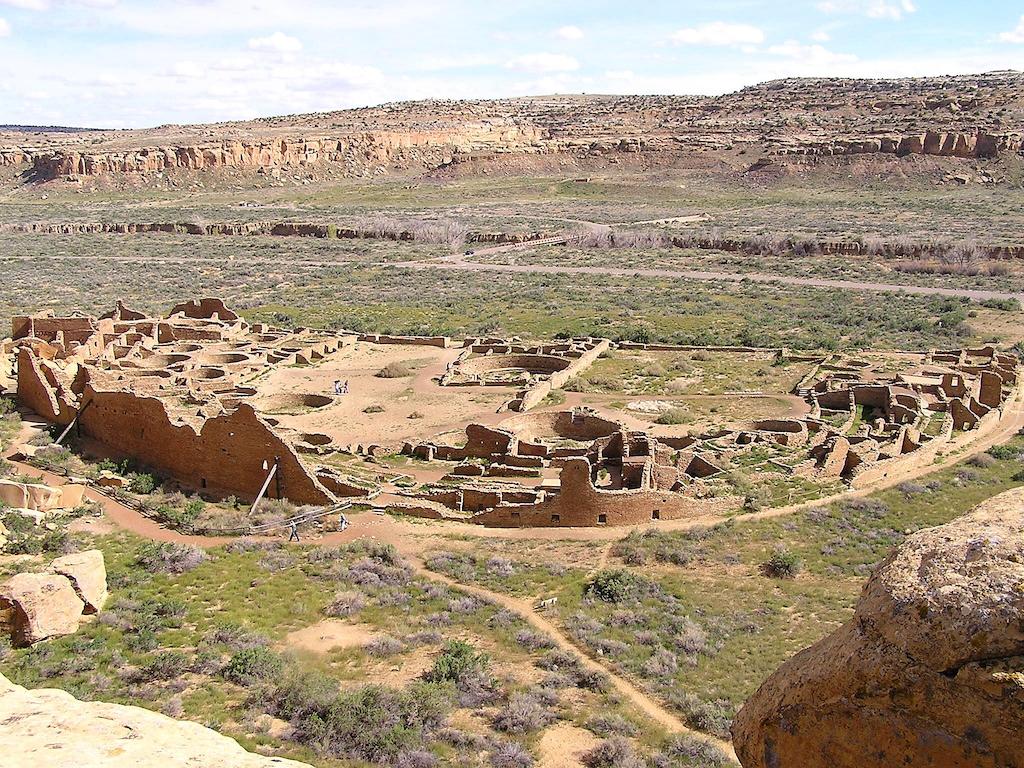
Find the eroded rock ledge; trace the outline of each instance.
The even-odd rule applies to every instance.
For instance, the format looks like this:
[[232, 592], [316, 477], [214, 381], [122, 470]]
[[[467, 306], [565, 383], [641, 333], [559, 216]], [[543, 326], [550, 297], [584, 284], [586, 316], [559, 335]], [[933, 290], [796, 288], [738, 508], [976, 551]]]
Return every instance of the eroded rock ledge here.
[[745, 768], [848, 768], [935, 766], [946, 768], [992, 768], [1024, 765], [1024, 566], [1024, 488], [996, 496], [954, 523], [918, 532], [890, 554], [867, 582], [852, 619], [828, 638], [794, 656], [769, 678], [739, 712], [733, 730], [736, 751]]
[[232, 739], [196, 723], [181, 721], [141, 708], [113, 704], [79, 701], [65, 691], [51, 689], [31, 690], [15, 685], [0, 674], [0, 762], [7, 768], [94, 768], [133, 768], [158, 765], [164, 768], [195, 768], [199, 766], [216, 766], [220, 768], [311, 768], [305, 763], [249, 753]]

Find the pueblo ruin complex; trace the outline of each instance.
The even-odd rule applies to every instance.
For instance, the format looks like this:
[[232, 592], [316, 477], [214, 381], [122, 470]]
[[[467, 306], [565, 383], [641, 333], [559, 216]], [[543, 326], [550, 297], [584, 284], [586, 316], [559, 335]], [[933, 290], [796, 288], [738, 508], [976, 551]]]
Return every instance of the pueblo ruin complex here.
[[[755, 478], [782, 478], [804, 495], [840, 492], [894, 480], [933, 462], [937, 454], [996, 425], [1017, 394], [1020, 360], [993, 347], [863, 355], [794, 355], [785, 349], [671, 347], [586, 338], [535, 344], [515, 339], [380, 336], [302, 328], [287, 330], [245, 321], [216, 298], [179, 303], [163, 317], [150, 317], [119, 304], [103, 317], [17, 317], [7, 344], [20, 403], [47, 421], [73, 431], [85, 452], [121, 459], [207, 498], [284, 498], [301, 505], [329, 506], [345, 501], [409, 515], [499, 527], [632, 525], [738, 511], [750, 502], [728, 478], [737, 467]], [[785, 396], [790, 414], [764, 413], [763, 417], [712, 429], [657, 425], [641, 418], [644, 402], [614, 409], [569, 385], [603, 358], [615, 355], [681, 353], [701, 356], [762, 357], [768, 365], [792, 365], [800, 377]], [[770, 392], [736, 392], [729, 395], [757, 406]]]

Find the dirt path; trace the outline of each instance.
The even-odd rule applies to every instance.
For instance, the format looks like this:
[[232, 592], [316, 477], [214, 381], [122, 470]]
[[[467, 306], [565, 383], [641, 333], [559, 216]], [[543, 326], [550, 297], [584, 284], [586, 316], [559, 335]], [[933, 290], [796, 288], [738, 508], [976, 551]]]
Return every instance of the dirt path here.
[[434, 269], [472, 271], [489, 271], [511, 273], [574, 275], [595, 275], [681, 279], [711, 282], [732, 282], [749, 281], [762, 283], [859, 291], [882, 292], [901, 292], [920, 295], [935, 295], [965, 297], [976, 300], [995, 299], [1017, 299], [1024, 302], [1024, 292], [1010, 292], [979, 289], [964, 289], [815, 278], [753, 272], [738, 273], [713, 271], [602, 267], [596, 266], [497, 264], [467, 261], [464, 257], [424, 262], [396, 262], [390, 266], [414, 269]]
[[403, 546], [398, 546], [399, 550], [420, 576], [472, 594], [499, 605], [517, 614], [534, 627], [547, 635], [562, 649], [580, 656], [582, 663], [589, 669], [607, 675], [618, 693], [633, 704], [645, 715], [670, 732], [685, 732], [696, 738], [713, 744], [735, 760], [735, 754], [730, 743], [689, 728], [683, 721], [625, 678], [613, 672], [592, 658], [563, 634], [559, 627], [539, 613], [528, 601], [471, 584], [466, 584], [428, 569], [419, 555], [403, 540]]

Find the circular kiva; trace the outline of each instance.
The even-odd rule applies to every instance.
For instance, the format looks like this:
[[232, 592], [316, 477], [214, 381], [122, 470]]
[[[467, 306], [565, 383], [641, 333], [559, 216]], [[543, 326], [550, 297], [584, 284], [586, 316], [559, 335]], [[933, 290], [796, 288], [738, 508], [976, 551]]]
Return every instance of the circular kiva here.
[[280, 412], [305, 409], [318, 409], [334, 404], [335, 400], [329, 396], [310, 393], [295, 393], [277, 392], [260, 399], [258, 406], [261, 410], [268, 412]]
[[155, 354], [148, 357], [130, 361], [136, 367], [148, 369], [164, 369], [190, 361], [190, 356], [186, 354], [172, 353], [165, 354]]
[[579, 441], [590, 441], [612, 435], [621, 429], [621, 425], [616, 422], [593, 414], [576, 411], [527, 413], [509, 418], [497, 425], [502, 429], [512, 432], [520, 439], [535, 442], [547, 440], [564, 439]]
[[571, 359], [556, 356], [519, 354], [510, 354], [506, 355], [489, 355], [470, 358], [460, 363], [458, 367], [459, 372], [466, 375], [511, 374], [522, 372], [538, 375], [549, 375], [567, 368], [573, 363]]

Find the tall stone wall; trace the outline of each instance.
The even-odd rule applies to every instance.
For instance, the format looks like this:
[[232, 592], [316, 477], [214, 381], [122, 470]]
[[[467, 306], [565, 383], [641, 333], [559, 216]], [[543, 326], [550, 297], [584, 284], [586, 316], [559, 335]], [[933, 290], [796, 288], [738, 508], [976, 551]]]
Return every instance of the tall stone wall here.
[[[264, 462], [269, 468], [280, 458], [281, 496], [299, 504], [326, 504], [333, 501], [331, 494], [305, 467], [293, 449], [274, 433], [270, 425], [247, 404], [242, 404], [233, 412], [207, 419], [198, 432], [190, 425], [172, 422], [164, 405], [159, 399], [120, 391], [98, 391], [88, 384], [82, 398], [83, 408], [80, 421], [83, 432], [119, 455], [130, 457], [159, 473], [168, 475], [188, 486], [217, 495], [234, 495], [251, 501], [257, 495], [267, 475]], [[272, 481], [267, 496], [277, 497], [277, 484]]]

